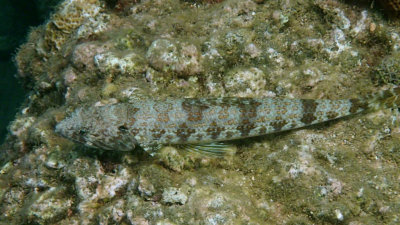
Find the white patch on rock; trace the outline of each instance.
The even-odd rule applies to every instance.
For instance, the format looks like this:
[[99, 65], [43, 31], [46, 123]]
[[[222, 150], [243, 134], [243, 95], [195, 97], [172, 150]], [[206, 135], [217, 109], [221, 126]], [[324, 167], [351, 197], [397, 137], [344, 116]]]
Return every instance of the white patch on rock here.
[[188, 198], [187, 198], [186, 194], [181, 191], [180, 189], [174, 187], [165, 188], [162, 194], [162, 202], [172, 204], [179, 204], [184, 205], [187, 201]]

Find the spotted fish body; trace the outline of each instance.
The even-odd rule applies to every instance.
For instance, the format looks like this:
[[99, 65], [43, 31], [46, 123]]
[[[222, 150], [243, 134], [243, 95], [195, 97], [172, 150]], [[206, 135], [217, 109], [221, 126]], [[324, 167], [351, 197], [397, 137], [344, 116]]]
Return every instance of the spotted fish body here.
[[238, 139], [256, 136], [293, 129], [327, 121], [373, 109], [384, 107], [396, 107], [399, 102], [400, 87], [391, 90], [383, 91], [363, 99], [333, 100], [326, 100], [267, 98], [262, 99], [246, 98], [229, 98], [199, 99], [195, 98], [181, 99], [170, 99], [163, 101], [146, 100], [134, 103], [120, 103], [99, 107], [79, 108], [69, 117], [59, 123], [56, 127], [56, 132], [75, 141], [80, 142], [88, 146], [111, 150], [132, 150], [138, 145], [147, 150], [156, 151], [160, 146], [172, 144], [199, 144]]

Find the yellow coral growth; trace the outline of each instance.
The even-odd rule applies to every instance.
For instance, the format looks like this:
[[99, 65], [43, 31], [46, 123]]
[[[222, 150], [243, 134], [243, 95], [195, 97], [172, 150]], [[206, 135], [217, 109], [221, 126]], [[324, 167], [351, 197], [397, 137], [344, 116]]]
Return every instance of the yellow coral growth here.
[[46, 23], [45, 38], [46, 46], [53, 50], [59, 50], [66, 41], [70, 35], [72, 35], [84, 22], [88, 17], [93, 17], [99, 13], [101, 9], [101, 4], [99, 0], [69, 0], [63, 2], [59, 7], [58, 11], [54, 14], [51, 17], [47, 24]]

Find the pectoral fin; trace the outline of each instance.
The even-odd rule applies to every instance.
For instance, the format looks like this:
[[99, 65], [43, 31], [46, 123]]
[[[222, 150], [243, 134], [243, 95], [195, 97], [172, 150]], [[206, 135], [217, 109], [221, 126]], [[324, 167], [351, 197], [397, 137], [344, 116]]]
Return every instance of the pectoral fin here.
[[236, 146], [228, 144], [221, 142], [215, 142], [211, 143], [193, 144], [188, 144], [180, 145], [180, 148], [190, 152], [193, 152], [209, 156], [216, 157], [222, 157], [226, 155], [232, 155], [236, 153]]
[[162, 145], [160, 144], [140, 144], [140, 146], [141, 148], [152, 156], [154, 156], [162, 147]]

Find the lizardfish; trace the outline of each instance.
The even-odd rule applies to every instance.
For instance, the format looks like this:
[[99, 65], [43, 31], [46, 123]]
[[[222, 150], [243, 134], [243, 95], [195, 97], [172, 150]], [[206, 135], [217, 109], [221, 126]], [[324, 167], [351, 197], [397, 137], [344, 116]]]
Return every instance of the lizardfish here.
[[[69, 139], [82, 143], [87, 146], [109, 150], [116, 150], [127, 151], [132, 150], [138, 145], [147, 151], [153, 153], [165, 145], [180, 145], [189, 144], [193, 146], [206, 146], [210, 143], [217, 143], [225, 141], [263, 135], [307, 126], [359, 113], [368, 110], [376, 110], [380, 108], [397, 108], [400, 104], [400, 88], [395, 88], [372, 94], [364, 98], [337, 100], [319, 99], [315, 100], [311, 99], [261, 98], [237, 98], [233, 97], [213, 98], [194, 98], [168, 99], [163, 101], [145, 100], [132, 103], [118, 103], [107, 106], [78, 108], [68, 117], [56, 125], [56, 132]], [[211, 145], [209, 151], [218, 151], [218, 145]], [[199, 148], [207, 151], [207, 147]]]

